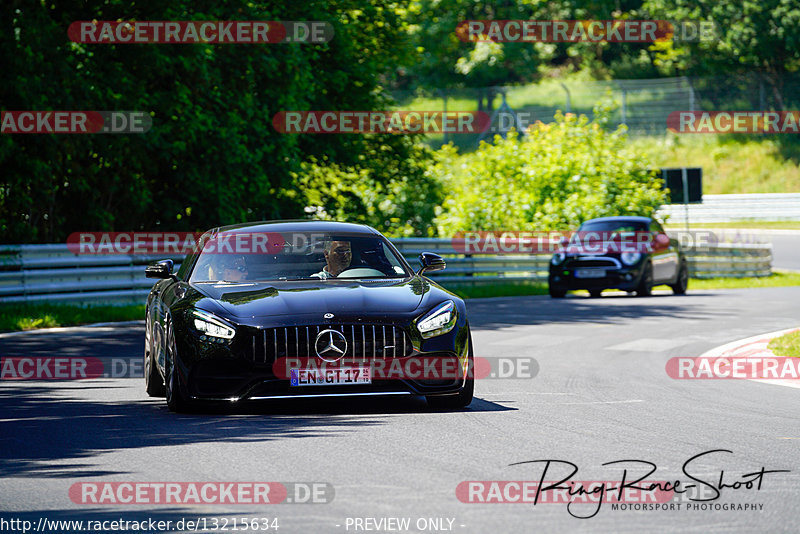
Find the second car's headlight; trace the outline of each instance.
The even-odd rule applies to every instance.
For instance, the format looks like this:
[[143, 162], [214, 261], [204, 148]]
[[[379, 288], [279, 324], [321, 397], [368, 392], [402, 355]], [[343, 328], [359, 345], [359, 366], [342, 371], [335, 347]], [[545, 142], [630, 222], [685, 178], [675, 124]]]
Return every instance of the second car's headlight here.
[[447, 301], [432, 310], [420, 318], [417, 323], [417, 327], [423, 338], [429, 338], [449, 332], [455, 325], [457, 318], [457, 313], [454, 301]]
[[561, 252], [557, 252], [555, 253], [554, 253], [551, 259], [551, 263], [554, 265], [559, 265], [564, 262], [564, 261], [566, 257], [565, 253]]
[[192, 311], [193, 319], [193, 323], [196, 330], [210, 337], [228, 340], [233, 338], [235, 334], [235, 328], [212, 314], [198, 310]]
[[622, 252], [621, 257], [622, 262], [627, 265], [632, 265], [639, 261], [641, 257], [641, 253], [637, 252]]

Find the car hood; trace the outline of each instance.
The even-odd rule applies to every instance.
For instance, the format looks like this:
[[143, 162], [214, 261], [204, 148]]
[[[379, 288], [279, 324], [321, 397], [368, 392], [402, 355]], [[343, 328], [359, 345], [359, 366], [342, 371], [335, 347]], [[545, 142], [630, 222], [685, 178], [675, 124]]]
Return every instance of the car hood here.
[[192, 283], [192, 288], [211, 299], [233, 318], [242, 319], [284, 315], [319, 315], [331, 313], [338, 317], [373, 315], [405, 314], [416, 310], [430, 288], [430, 284], [415, 276], [409, 278], [385, 280], [339, 280], [283, 281], [233, 283]]

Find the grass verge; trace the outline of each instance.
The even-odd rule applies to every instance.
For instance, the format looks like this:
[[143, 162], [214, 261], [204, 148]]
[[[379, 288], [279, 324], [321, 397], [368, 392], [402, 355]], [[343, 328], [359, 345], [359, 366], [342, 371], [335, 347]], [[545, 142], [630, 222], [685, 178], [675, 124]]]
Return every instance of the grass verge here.
[[77, 325], [104, 322], [111, 322], [143, 319], [145, 314], [145, 305], [117, 306], [99, 306], [83, 307], [72, 305], [46, 304], [11, 304], [9, 305], [0, 305], [0, 331], [14, 331]]
[[800, 331], [795, 331], [783, 335], [773, 339], [769, 342], [768, 347], [776, 356], [787, 357], [800, 357]]
[[[731, 289], [800, 286], [800, 272], [784, 271], [778, 271], [767, 277], [727, 278], [699, 279], [691, 279], [689, 283], [689, 291], [699, 290]], [[526, 282], [522, 281], [496, 284], [487, 283], [477, 284], [449, 284], [444, 287], [465, 299], [510, 296], [548, 295], [547, 284], [542, 282]], [[573, 293], [580, 294], [588, 294], [587, 291], [580, 290]], [[664, 285], [654, 287], [656, 289], [669, 289]]]
[[[27, 330], [103, 322], [139, 320], [144, 318], [145, 305], [125, 306], [105, 306], [85, 307], [51, 304], [38, 304], [36, 305], [0, 305], [0, 332]], [[464, 299], [514, 296], [548, 295], [547, 283], [519, 281], [493, 284], [488, 283], [476, 284], [446, 284], [446, 288]], [[768, 277], [697, 279], [690, 280], [689, 291], [702, 290], [800, 286], [800, 272], [779, 271]], [[577, 294], [588, 294], [584, 291], [576, 291]], [[663, 289], [667, 286], [656, 286]]]

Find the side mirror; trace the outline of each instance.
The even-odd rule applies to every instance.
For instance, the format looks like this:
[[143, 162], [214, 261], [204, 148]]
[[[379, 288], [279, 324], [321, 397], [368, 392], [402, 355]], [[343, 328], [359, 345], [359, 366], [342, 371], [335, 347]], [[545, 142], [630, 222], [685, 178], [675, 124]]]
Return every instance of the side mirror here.
[[431, 272], [443, 270], [446, 266], [445, 260], [437, 254], [429, 252], [424, 252], [419, 255], [421, 266], [417, 274], [422, 274], [425, 272]]
[[152, 265], [147, 266], [145, 270], [145, 274], [147, 278], [166, 279], [172, 277], [172, 271], [174, 263], [170, 258], [165, 260], [162, 260]]

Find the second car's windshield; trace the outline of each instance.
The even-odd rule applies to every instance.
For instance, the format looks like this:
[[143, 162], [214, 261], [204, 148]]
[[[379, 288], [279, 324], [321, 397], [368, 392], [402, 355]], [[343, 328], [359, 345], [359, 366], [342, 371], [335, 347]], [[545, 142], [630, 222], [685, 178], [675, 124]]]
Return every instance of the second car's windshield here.
[[287, 280], [313, 280], [379, 278], [398, 278], [410, 275], [402, 260], [381, 237], [373, 236], [337, 234], [316, 232], [258, 233], [240, 231], [207, 238], [191, 275], [191, 282], [237, 282]]

